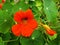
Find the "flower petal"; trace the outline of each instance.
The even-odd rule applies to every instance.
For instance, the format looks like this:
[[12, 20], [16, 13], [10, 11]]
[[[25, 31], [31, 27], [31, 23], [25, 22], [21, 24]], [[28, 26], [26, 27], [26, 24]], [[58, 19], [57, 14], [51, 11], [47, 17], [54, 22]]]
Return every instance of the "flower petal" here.
[[31, 9], [27, 9], [29, 10], [26, 10], [26, 15], [28, 18], [29, 19], [33, 19], [34, 17], [34, 16]]
[[19, 23], [22, 22], [22, 19], [27, 18], [27, 20], [30, 20], [34, 18], [32, 11], [29, 9], [25, 11], [23, 11], [21, 10], [15, 13], [14, 16], [14, 20]]
[[2, 3], [5, 3], [6, 0], [2, 0]]
[[2, 9], [2, 5], [3, 6], [1, 2], [0, 4], [0, 9]]
[[33, 20], [29, 20], [27, 24], [32, 28], [34, 29], [37, 28], [38, 24], [37, 21], [32, 19]]
[[21, 30], [19, 30], [20, 26], [19, 24], [15, 24], [17, 25], [13, 25], [12, 28], [12, 33], [16, 36], [20, 36], [21, 34]]
[[14, 20], [19, 23], [23, 21], [21, 19], [25, 17], [25, 15], [24, 11], [21, 10], [17, 12], [14, 14]]
[[34, 30], [27, 25], [24, 25], [22, 29], [22, 36], [26, 37], [30, 37], [32, 34]]
[[52, 36], [57, 33], [56, 32], [56, 31], [49, 29], [51, 30], [46, 30], [46, 33]]

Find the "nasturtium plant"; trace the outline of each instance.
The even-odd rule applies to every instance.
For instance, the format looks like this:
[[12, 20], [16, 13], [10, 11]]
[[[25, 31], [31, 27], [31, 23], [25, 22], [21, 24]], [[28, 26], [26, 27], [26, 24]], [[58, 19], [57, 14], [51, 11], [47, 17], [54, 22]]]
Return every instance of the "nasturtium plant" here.
[[0, 45], [4, 45], [4, 43], [1, 37], [0, 38]]
[[60, 45], [60, 0], [0, 0], [0, 45]]

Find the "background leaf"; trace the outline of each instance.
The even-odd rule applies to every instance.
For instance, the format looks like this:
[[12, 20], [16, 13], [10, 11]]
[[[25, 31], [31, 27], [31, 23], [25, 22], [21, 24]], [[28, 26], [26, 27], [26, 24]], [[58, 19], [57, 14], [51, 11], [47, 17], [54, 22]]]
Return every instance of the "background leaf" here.
[[21, 2], [14, 5], [13, 6], [13, 13], [14, 13], [22, 9], [23, 10], [25, 10], [29, 8], [29, 5], [25, 3], [23, 2], [25, 1], [21, 1]]
[[3, 33], [7, 33], [9, 30], [11, 26], [13, 21], [11, 17], [7, 12], [0, 10], [0, 21], [1, 19], [0, 24], [0, 32]]
[[27, 44], [32, 45], [44, 45], [44, 40], [43, 42], [44, 39], [42, 35], [39, 30], [35, 30], [31, 37], [27, 38], [23, 37], [20, 38], [20, 41], [21, 45], [29, 45]]
[[54, 25], [56, 25], [57, 21], [56, 19], [57, 17], [58, 11], [56, 5], [53, 1], [54, 0], [43, 0], [44, 11], [46, 15], [47, 21], [53, 24]]

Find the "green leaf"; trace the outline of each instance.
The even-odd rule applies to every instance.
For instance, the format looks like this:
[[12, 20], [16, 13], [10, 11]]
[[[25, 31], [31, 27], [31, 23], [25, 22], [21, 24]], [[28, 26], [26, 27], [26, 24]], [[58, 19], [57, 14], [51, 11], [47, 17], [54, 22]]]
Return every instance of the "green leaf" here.
[[2, 1], [3, 0], [0, 0], [0, 4]]
[[20, 2], [21, 9], [24, 10], [25, 10], [29, 8], [29, 5], [23, 2]]
[[[40, 36], [37, 37], [36, 35], [37, 38], [34, 39], [34, 45], [44, 45], [44, 40], [43, 42], [44, 38], [42, 32], [39, 33], [41, 34], [37, 34]], [[39, 31], [40, 31], [40, 30], [39, 29]]]
[[3, 41], [9, 41], [11, 38], [10, 33], [8, 32], [2, 36]]
[[11, 33], [11, 34], [10, 37], [11, 35], [11, 40], [17, 40], [18, 37]]
[[44, 42], [42, 37], [40, 37], [34, 40], [34, 45], [44, 45]]
[[6, 12], [10, 14], [9, 15], [11, 14], [11, 16], [13, 12], [12, 11], [12, 7], [13, 7], [11, 3], [7, 2], [6, 4], [5, 2], [2, 9]]
[[[0, 25], [0, 32], [3, 33], [7, 33], [9, 30], [11, 26], [9, 21], [5, 22], [1, 22], [4, 23]], [[7, 26], [7, 24], [8, 24], [8, 25]]]
[[33, 45], [32, 40], [30, 38], [20, 37], [20, 41], [21, 45], [29, 45], [27, 44], [32, 45]]
[[37, 7], [42, 5], [42, 2], [39, 0], [35, 1], [36, 3], [36, 5]]
[[13, 6], [13, 13], [14, 13], [22, 9], [23, 10], [27, 10], [29, 7], [30, 6], [22, 1], [19, 3], [17, 3], [17, 4]]
[[6, 0], [6, 3], [10, 2], [10, 0]]
[[46, 15], [47, 21], [53, 23], [51, 24], [56, 24], [57, 20], [56, 20], [58, 12], [56, 5], [53, 1], [54, 0], [43, 0], [44, 11]]
[[40, 18], [41, 14], [40, 14], [38, 9], [36, 8], [38, 7], [32, 6], [32, 10], [34, 14], [34, 17], [39, 24], [40, 22]]
[[58, 44], [60, 45], [60, 40]]
[[41, 0], [36, 0], [35, 3], [36, 3], [36, 7], [37, 7], [40, 12], [42, 8], [42, 4]]
[[3, 9], [7, 10], [11, 10], [12, 6], [10, 3], [4, 3], [3, 8]]
[[23, 45], [29, 45], [27, 44], [32, 45], [44, 45], [44, 40], [43, 42], [44, 39], [41, 32], [37, 30], [35, 31], [34, 32], [31, 37], [26, 37], [28, 38], [24, 37], [20, 37], [20, 43]]
[[32, 9], [32, 6], [35, 6], [37, 4], [33, 1], [29, 1], [29, 4]]
[[1, 37], [0, 38], [0, 45], [4, 45], [4, 43]]
[[44, 45], [44, 43], [43, 38], [40, 37], [36, 39], [32, 40], [31, 38], [27, 38], [23, 37], [24, 38], [20, 38], [20, 41], [21, 45], [29, 45], [27, 44], [32, 45]]
[[53, 40], [49, 42], [48, 41], [48, 45], [58, 45], [58, 41], [57, 40]]
[[31, 38], [34, 39], [38, 38], [40, 35], [40, 30], [35, 30], [32, 35]]
[[11, 26], [13, 21], [11, 17], [7, 12], [0, 10], [0, 32], [3, 33], [7, 33], [9, 30]]
[[25, 0], [25, 2], [29, 2], [29, 0]]
[[29, 0], [32, 1], [36, 1], [34, 0]]

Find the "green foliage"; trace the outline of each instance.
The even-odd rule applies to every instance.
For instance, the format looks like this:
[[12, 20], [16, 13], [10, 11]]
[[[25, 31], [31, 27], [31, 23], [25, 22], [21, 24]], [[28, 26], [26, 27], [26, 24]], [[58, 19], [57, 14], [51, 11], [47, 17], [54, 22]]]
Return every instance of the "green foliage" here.
[[[56, 26], [57, 18], [56, 20], [58, 12], [58, 11], [55, 3], [51, 0], [44, 0], [43, 3], [44, 7], [44, 11], [46, 15], [47, 21], [52, 23], [54, 25], [55, 24]], [[54, 22], [55, 22], [55, 23], [54, 24]]]
[[44, 40], [43, 42], [44, 39], [40, 31], [39, 30], [35, 30], [31, 37], [32, 38], [28, 38], [22, 37], [21, 36], [20, 41], [22, 45], [29, 45], [27, 44], [32, 45], [44, 45]]
[[[20, 1], [16, 3], [16, 2], [13, 1], [15, 0], [6, 0], [6, 2], [4, 3], [2, 3], [2, 0], [0, 0], [0, 3], [4, 4], [3, 5], [1, 10], [0, 8], [0, 45], [60, 45], [60, 2], [59, 4], [60, 0], [18, 0]], [[12, 26], [17, 22], [14, 21], [14, 17], [13, 17], [15, 13], [16, 12], [20, 10], [22, 10], [26, 11], [27, 9], [31, 9], [34, 15], [34, 20], [35, 18], [38, 23], [38, 26], [34, 31], [30, 37], [26, 37], [18, 36], [20, 37], [13, 35], [13, 34], [11, 30]], [[42, 22], [48, 25], [58, 33], [53, 36], [51, 36], [45, 33], [45, 29], [40, 25], [40, 22]]]
[[[0, 32], [3, 33], [7, 33], [9, 30], [11, 26], [13, 21], [12, 21], [11, 17], [8, 13], [3, 10], [0, 10]], [[8, 24], [8, 25], [7, 26], [7, 24]]]
[[13, 9], [13, 13], [15, 13], [17, 11], [23, 9], [21, 10], [25, 10], [29, 8], [29, 5], [21, 1], [21, 2], [14, 5], [12, 11]]
[[1, 37], [0, 38], [0, 45], [4, 45], [4, 43]]
[[49, 39], [52, 40], [56, 39], [57, 35], [56, 33], [54, 36], [52, 36], [48, 35]]

